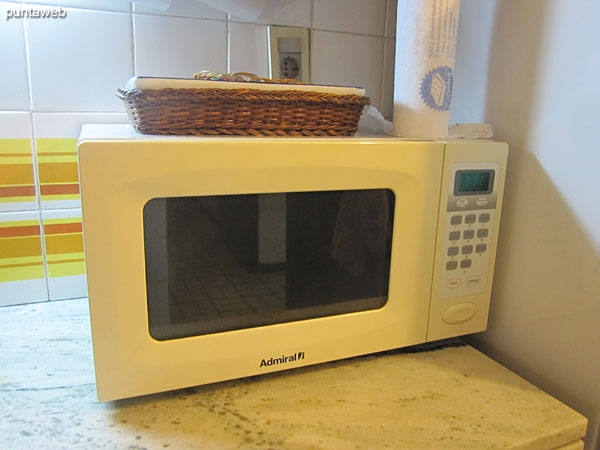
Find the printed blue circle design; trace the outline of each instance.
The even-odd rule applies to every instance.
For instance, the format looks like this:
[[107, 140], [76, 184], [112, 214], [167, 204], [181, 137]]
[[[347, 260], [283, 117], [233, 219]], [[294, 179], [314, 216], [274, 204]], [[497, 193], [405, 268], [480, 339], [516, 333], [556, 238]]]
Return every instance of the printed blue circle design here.
[[439, 66], [432, 70], [424, 76], [421, 82], [420, 93], [423, 100], [428, 107], [436, 111], [448, 111], [450, 107], [453, 83], [453, 75], [452, 68], [445, 66]]

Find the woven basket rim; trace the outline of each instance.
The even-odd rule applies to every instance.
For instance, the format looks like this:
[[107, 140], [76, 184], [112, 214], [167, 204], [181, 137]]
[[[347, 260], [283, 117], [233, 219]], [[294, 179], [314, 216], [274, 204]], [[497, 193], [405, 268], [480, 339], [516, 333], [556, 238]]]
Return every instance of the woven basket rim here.
[[128, 90], [120, 87], [117, 91], [117, 97], [125, 101], [146, 97], [176, 97], [181, 99], [186, 96], [190, 98], [197, 97], [207, 97], [214, 96], [234, 98], [238, 100], [249, 101], [282, 101], [291, 100], [296, 101], [329, 102], [333, 100], [337, 103], [350, 103], [370, 105], [370, 97], [353, 94], [346, 94], [324, 93], [312, 91], [285, 90], [275, 91], [269, 91], [247, 88], [226, 89], [218, 88], [199, 88], [179, 89], [173, 88], [151, 89], [134, 89]]

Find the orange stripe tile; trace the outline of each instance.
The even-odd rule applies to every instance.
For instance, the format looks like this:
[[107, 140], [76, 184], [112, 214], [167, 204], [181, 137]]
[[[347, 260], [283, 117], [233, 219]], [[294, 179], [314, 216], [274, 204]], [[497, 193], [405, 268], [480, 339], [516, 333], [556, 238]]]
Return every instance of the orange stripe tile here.
[[54, 224], [44, 225], [44, 231], [46, 235], [53, 234], [78, 233], [82, 232], [82, 223], [66, 223], [62, 224]]
[[31, 157], [31, 151], [27, 151], [29, 152], [13, 153], [0, 153], [0, 158], [5, 157]]
[[0, 184], [5, 185], [30, 185], [34, 184], [33, 171], [33, 164], [0, 164]]
[[78, 182], [78, 170], [77, 163], [38, 163], [39, 170], [40, 182], [41, 184], [52, 183]]
[[2, 258], [11, 258], [35, 256], [40, 256], [42, 253], [40, 236], [31, 236], [33, 237], [28, 237], [8, 239], [0, 239], [0, 254]]
[[77, 153], [76, 151], [72, 152], [55, 152], [37, 151], [38, 155], [46, 157], [47, 156], [68, 156], [77, 155]]
[[38, 225], [33, 225], [29, 226], [25, 226], [9, 227], [0, 228], [0, 238], [12, 237], [35, 236], [40, 235], [40, 229]]
[[17, 264], [5, 265], [0, 265], [0, 269], [14, 268], [21, 267], [27, 267], [32, 266], [43, 265], [43, 262], [41, 261], [37, 262], [34, 262]]
[[58, 185], [41, 185], [41, 195], [49, 195], [72, 194], [79, 194], [79, 184], [62, 184]]
[[31, 196], [35, 196], [36, 194], [34, 186], [0, 186], [0, 198], [13, 197]]
[[85, 261], [84, 257], [79, 259], [62, 260], [56, 261], [49, 261], [48, 264], [55, 264], [68, 263], [72, 263], [83, 262]]
[[46, 242], [46, 250], [47, 254], [53, 254], [72, 253], [83, 252], [83, 242], [81, 234], [62, 234], [60, 235], [47, 235], [45, 240]]

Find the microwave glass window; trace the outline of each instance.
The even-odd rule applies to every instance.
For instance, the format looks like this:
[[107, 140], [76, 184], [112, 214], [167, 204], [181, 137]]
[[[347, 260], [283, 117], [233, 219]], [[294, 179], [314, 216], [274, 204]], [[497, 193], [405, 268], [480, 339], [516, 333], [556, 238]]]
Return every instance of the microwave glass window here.
[[388, 189], [359, 190], [166, 198], [151, 199], [144, 207], [143, 216], [149, 332], [155, 340], [168, 340], [375, 309], [385, 305], [388, 295], [394, 207], [394, 194]]
[[456, 172], [455, 185], [455, 195], [486, 195], [491, 193], [493, 189], [494, 174], [494, 170], [459, 170]]

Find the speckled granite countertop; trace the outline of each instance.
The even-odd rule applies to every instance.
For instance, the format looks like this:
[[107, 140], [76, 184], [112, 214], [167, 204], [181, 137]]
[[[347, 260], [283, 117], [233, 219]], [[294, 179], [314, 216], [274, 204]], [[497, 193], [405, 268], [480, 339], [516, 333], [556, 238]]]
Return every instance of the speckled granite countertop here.
[[87, 305], [85, 299], [0, 309], [0, 449], [163, 449], [377, 449], [390, 448], [413, 449], [581, 449], [586, 425], [585, 418], [472, 348], [467, 346], [417, 353], [392, 352], [134, 399], [102, 404], [96, 400]]

